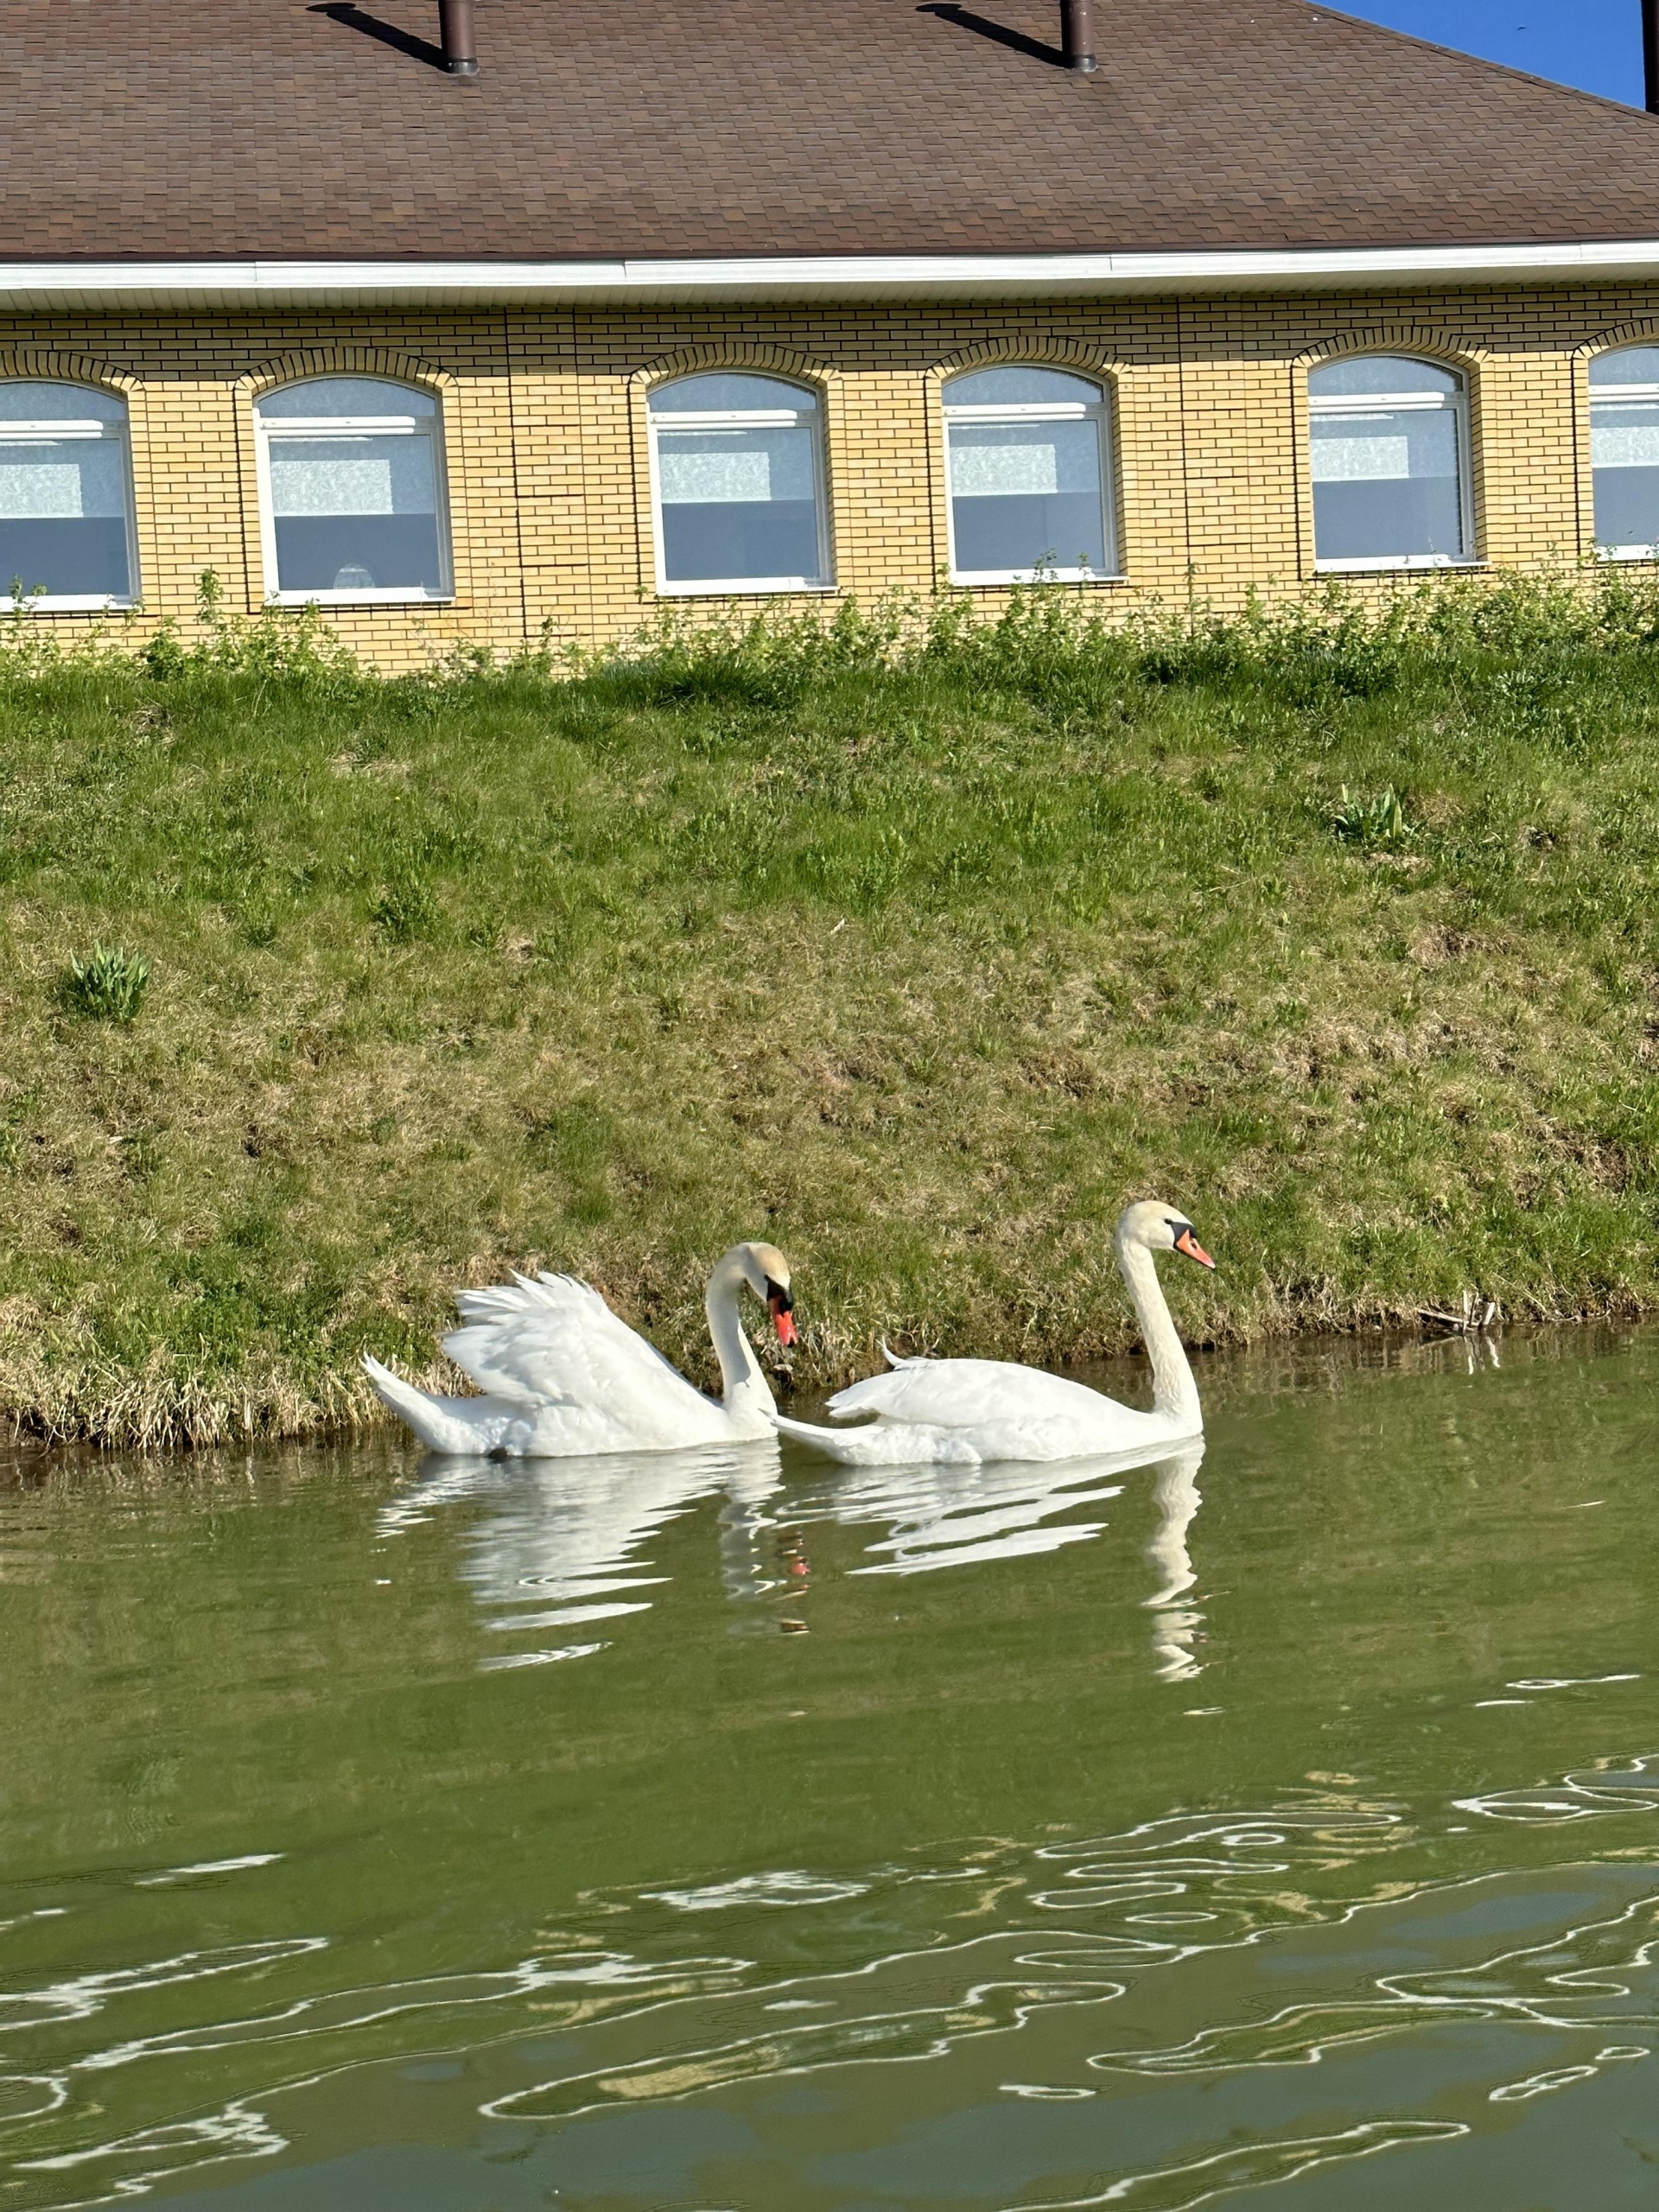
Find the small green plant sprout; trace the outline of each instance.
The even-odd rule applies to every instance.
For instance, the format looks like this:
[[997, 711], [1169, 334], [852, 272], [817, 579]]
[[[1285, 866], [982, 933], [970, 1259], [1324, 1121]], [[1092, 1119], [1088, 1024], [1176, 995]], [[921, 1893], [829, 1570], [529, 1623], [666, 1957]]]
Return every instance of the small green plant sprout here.
[[1392, 785], [1370, 798], [1352, 791], [1345, 783], [1332, 819], [1335, 834], [1343, 840], [1372, 849], [1396, 849], [1409, 842], [1414, 833], [1400, 796]]
[[67, 1009], [89, 1018], [130, 1024], [141, 1010], [150, 977], [149, 963], [126, 950], [96, 944], [88, 956], [73, 955], [60, 985], [60, 997]]
[[431, 935], [439, 919], [439, 911], [429, 885], [417, 874], [402, 868], [393, 870], [384, 887], [372, 903], [371, 916], [379, 933], [390, 943], [406, 945]]

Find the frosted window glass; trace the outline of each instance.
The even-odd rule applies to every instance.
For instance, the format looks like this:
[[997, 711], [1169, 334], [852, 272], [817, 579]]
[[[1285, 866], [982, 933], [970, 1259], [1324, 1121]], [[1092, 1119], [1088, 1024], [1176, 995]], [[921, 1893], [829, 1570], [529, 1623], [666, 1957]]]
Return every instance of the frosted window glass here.
[[1313, 397], [1342, 395], [1387, 395], [1412, 392], [1440, 392], [1450, 396], [1459, 388], [1457, 375], [1433, 364], [1404, 357], [1361, 355], [1325, 365], [1309, 372], [1308, 389]]
[[1659, 348], [1637, 346], [1623, 348], [1592, 358], [1587, 376], [1592, 385], [1659, 385]]
[[954, 569], [962, 576], [1027, 575], [1040, 569], [1103, 575], [1109, 570], [1098, 419], [986, 424], [949, 419], [947, 427]]
[[951, 488], [956, 498], [1099, 493], [1098, 435], [1093, 421], [1083, 422], [1022, 425], [952, 424], [950, 437]]
[[124, 403], [113, 395], [83, 385], [21, 381], [0, 381], [0, 422], [96, 421], [112, 425], [124, 424], [127, 411]]
[[1659, 407], [1598, 411], [1592, 416], [1592, 464], [1597, 468], [1659, 467]]
[[1592, 407], [1591, 433], [1595, 539], [1599, 545], [1648, 553], [1659, 540], [1659, 404], [1600, 403]]
[[1465, 555], [1457, 413], [1448, 407], [1313, 416], [1310, 425], [1316, 553], [1320, 561], [1353, 562], [1423, 559], [1459, 560]]
[[1410, 475], [1410, 442], [1406, 435], [1317, 435], [1313, 443], [1313, 471], [1314, 482], [1405, 478]]
[[733, 431], [677, 431], [658, 435], [658, 470], [661, 497], [665, 505], [811, 500], [814, 495], [811, 432], [804, 427]]
[[45, 518], [124, 518], [125, 511], [123, 459], [118, 444], [102, 442], [60, 446], [0, 444], [0, 518], [10, 520]]
[[270, 479], [274, 512], [279, 517], [378, 515], [434, 512], [435, 502], [430, 448], [424, 438], [392, 440], [277, 440], [270, 448]]
[[1083, 378], [1063, 372], [1019, 365], [973, 372], [955, 378], [946, 384], [943, 396], [946, 407], [1046, 404], [1096, 404], [1102, 397], [1098, 387]]
[[653, 390], [649, 403], [652, 412], [809, 412], [817, 407], [817, 397], [810, 389], [760, 376], [735, 373], [718, 373], [687, 378]]
[[434, 418], [437, 404], [432, 396], [416, 388], [379, 378], [322, 378], [281, 387], [263, 396], [257, 404], [260, 419], [267, 421], [295, 416], [315, 419], [334, 416]]

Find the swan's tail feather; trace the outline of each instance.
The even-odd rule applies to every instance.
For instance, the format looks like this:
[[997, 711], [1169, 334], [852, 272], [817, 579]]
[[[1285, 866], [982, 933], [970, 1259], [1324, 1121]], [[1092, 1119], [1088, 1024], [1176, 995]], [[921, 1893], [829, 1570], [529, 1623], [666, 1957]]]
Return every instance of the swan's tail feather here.
[[838, 1432], [773, 1413], [772, 1418], [772, 1425], [779, 1433], [816, 1448], [846, 1464], [857, 1464], [861, 1456], [854, 1447], [858, 1431]]
[[879, 1421], [834, 1430], [775, 1414], [770, 1417], [776, 1430], [848, 1465], [891, 1465], [926, 1460], [935, 1456], [935, 1433], [899, 1423]]
[[363, 1368], [377, 1394], [429, 1450], [450, 1455], [484, 1456], [496, 1447], [511, 1414], [486, 1399], [443, 1398], [422, 1391], [369, 1356], [364, 1355]]

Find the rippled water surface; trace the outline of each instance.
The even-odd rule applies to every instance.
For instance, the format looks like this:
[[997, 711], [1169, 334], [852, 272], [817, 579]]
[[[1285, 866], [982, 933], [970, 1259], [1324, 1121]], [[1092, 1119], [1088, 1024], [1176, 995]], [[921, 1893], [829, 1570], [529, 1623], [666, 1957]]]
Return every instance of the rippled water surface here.
[[1281, 2212], [1599, 2212], [1659, 2206], [1659, 1335], [1637, 1332], [1363, 1353], [1339, 1346], [1208, 1364], [1208, 1446], [1161, 1464], [881, 1475], [760, 1448], [685, 1459], [461, 1467], [390, 1450], [152, 1464], [18, 1459], [0, 1482], [0, 2207], [188, 2199], [221, 2212], [878, 2212], [1115, 2205], [1165, 2212], [1254, 2193]]

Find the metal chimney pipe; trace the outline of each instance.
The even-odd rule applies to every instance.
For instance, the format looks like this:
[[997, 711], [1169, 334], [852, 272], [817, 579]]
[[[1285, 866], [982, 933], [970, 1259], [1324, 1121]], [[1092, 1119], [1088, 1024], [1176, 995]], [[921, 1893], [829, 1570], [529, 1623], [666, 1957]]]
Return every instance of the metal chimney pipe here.
[[[1098, 67], [1095, 49], [1093, 0], [1061, 0], [1062, 48], [1066, 69], [1080, 73], [1093, 73]], [[1643, 0], [1643, 10], [1653, 13], [1659, 22], [1659, 0]]]
[[[475, 0], [439, 0], [441, 41], [446, 71], [458, 77], [476, 77], [479, 73], [475, 41], [474, 12]], [[1659, 0], [1644, 0], [1644, 4], [1659, 4]]]
[[1642, 0], [1642, 20], [1644, 73], [1644, 104], [1647, 112], [1659, 115], [1659, 0]]

